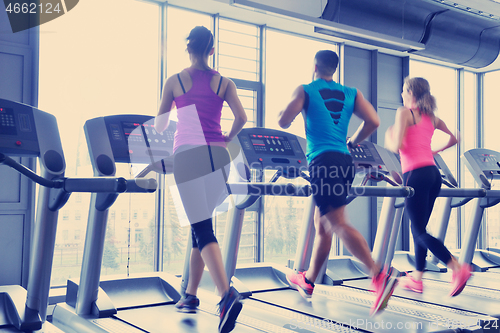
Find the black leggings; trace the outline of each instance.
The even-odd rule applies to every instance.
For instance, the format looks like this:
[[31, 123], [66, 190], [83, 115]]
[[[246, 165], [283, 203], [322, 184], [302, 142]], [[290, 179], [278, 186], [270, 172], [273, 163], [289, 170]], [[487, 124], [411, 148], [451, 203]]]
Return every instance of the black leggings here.
[[440, 173], [436, 166], [427, 166], [407, 172], [403, 176], [405, 185], [414, 188], [415, 192], [414, 196], [406, 199], [405, 206], [411, 221], [411, 230], [413, 235], [415, 247], [415, 258], [417, 271], [424, 271], [426, 262], [427, 248], [440, 260], [446, 264], [451, 258], [451, 254], [442, 242], [434, 237], [427, 233], [426, 228], [430, 218], [434, 204], [440, 190], [442, 181]]

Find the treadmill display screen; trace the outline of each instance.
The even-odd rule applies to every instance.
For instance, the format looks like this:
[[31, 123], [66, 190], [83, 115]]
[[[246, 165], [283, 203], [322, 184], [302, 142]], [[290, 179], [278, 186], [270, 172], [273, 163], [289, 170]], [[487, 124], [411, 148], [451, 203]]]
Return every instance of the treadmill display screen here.
[[139, 144], [143, 144], [147, 139], [147, 146], [161, 146], [167, 143], [167, 141], [173, 141], [173, 137], [174, 133], [166, 131], [159, 133], [155, 130], [153, 124], [143, 124], [128, 122], [122, 122], [122, 127], [123, 133], [127, 142], [131, 145], [136, 143]]
[[489, 168], [494, 167], [492, 168], [498, 167], [497, 162], [498, 164], [497, 158], [498, 157], [492, 154], [478, 154], [478, 164], [482, 166], [484, 168]]
[[150, 119], [143, 123], [131, 121], [110, 121], [108, 124], [110, 141], [114, 154], [114, 158], [118, 161], [128, 163], [150, 163], [173, 155], [173, 142], [175, 130], [168, 129], [159, 134], [154, 127], [154, 119]]
[[14, 113], [13, 109], [9, 108], [5, 108], [0, 106], [0, 135], [17, 135], [16, 125], [15, 120]]
[[275, 136], [254, 134], [250, 134], [249, 137], [254, 150], [256, 153], [260, 153], [280, 155], [284, 155], [293, 156], [294, 154], [292, 147], [287, 137], [283, 136]]

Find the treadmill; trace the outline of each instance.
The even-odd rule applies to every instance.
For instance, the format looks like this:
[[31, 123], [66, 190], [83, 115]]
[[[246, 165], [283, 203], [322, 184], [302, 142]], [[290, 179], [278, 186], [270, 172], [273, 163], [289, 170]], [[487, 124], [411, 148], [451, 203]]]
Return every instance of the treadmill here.
[[[471, 197], [462, 198], [458, 197], [446, 197], [442, 204], [435, 206], [440, 208], [438, 218], [436, 238], [444, 242], [452, 208], [460, 207], [475, 198]], [[476, 272], [492, 273], [489, 270], [498, 265], [494, 259], [498, 260], [498, 256], [494, 253], [482, 250], [476, 250], [472, 262], [472, 266]], [[482, 274], [474, 273], [467, 283], [467, 286], [472, 286], [489, 289], [500, 290], [500, 274]], [[435, 158], [436, 163], [442, 174], [444, 184], [451, 188], [458, 188], [457, 183], [443, 159], [437, 154]], [[426, 273], [423, 278], [426, 280], [451, 281], [452, 276], [452, 272], [447, 272], [446, 268], [439, 273], [432, 271], [428, 271], [426, 266]], [[483, 207], [494, 204], [495, 198], [484, 198], [494, 195], [494, 192], [488, 192], [485, 188], [477, 189], [485, 192], [483, 193], [479, 192], [477, 197]], [[461, 250], [453, 250], [450, 252], [460, 258]], [[412, 266], [408, 270], [414, 270], [414, 260], [408, 265]], [[433, 263], [438, 263], [438, 259], [431, 255]], [[394, 266], [397, 267], [395, 263], [393, 262]]]
[[[216, 312], [216, 305], [221, 299], [212, 292], [200, 290], [198, 296], [202, 301], [200, 309], [196, 315], [178, 312], [174, 306], [181, 297], [180, 289], [181, 279], [173, 275], [162, 272], [156, 272], [123, 278], [100, 277], [102, 259], [108, 210], [112, 203], [104, 196], [94, 195], [91, 200], [91, 204], [80, 280], [69, 280], [67, 284], [66, 302], [57, 304], [53, 312], [52, 323], [66, 332], [156, 332], [214, 332], [219, 323], [219, 317]], [[95, 177], [114, 176], [117, 163], [129, 163], [148, 165], [136, 176], [144, 177], [151, 173], [167, 174], [172, 172], [173, 161], [172, 154], [175, 122], [170, 122], [169, 127], [161, 133], [154, 131], [154, 117], [141, 115], [118, 115], [95, 118], [87, 121], [84, 127]], [[259, 321], [245, 323], [240, 321], [235, 331], [244, 333], [274, 331], [274, 327], [262, 328]], [[245, 193], [251, 193], [254, 189], [236, 184], [233, 188]], [[270, 189], [264, 186], [255, 190], [265, 191]], [[136, 178], [137, 183], [141, 186], [140, 178]], [[289, 190], [295, 191], [293, 185]]]
[[473, 218], [469, 225], [466, 235], [465, 244], [461, 253], [460, 260], [464, 262], [471, 262], [476, 271], [496, 272], [500, 273], [500, 252], [497, 248], [490, 251], [484, 250], [482, 242], [479, 244], [481, 249], [475, 249], [485, 208], [492, 207], [500, 202], [500, 190], [492, 190], [493, 180], [500, 180], [500, 153], [489, 149], [477, 148], [479, 149], [472, 149], [464, 153], [466, 165], [476, 181], [487, 193], [485, 199], [477, 200], [474, 204], [474, 210], [472, 214]]
[[[395, 290], [393, 298], [400, 298], [451, 309], [465, 313], [474, 313], [489, 317], [489, 319], [484, 318], [477, 321], [485, 330], [490, 328], [498, 333], [498, 318], [500, 318], [500, 289], [493, 287], [496, 283], [481, 278], [473, 279], [462, 292], [459, 296], [449, 298], [448, 293], [450, 287], [451, 275], [444, 269], [440, 271], [427, 271], [424, 275], [425, 290], [421, 295], [399, 287]], [[436, 164], [443, 174], [445, 184], [452, 188], [442, 188], [439, 196], [445, 198], [439, 225], [439, 239], [444, 240], [445, 234], [449, 219], [451, 208], [460, 206], [473, 199], [479, 203], [489, 195], [494, 196], [498, 194], [492, 192], [488, 193], [485, 189], [460, 189], [453, 186], [456, 182], [442, 159], [436, 155]], [[394, 255], [398, 260], [393, 264], [414, 270], [412, 256], [406, 252], [395, 253], [395, 240], [398, 236], [399, 231], [400, 219], [385, 221], [393, 231], [390, 238], [391, 246], [386, 250], [387, 254], [383, 262], [391, 263]], [[369, 281], [363, 280], [344, 280], [344, 285], [365, 290], [370, 288]], [[462, 257], [467, 251], [462, 249], [459, 261], [465, 262]], [[494, 289], [482, 289], [488, 286]], [[478, 239], [476, 233], [474, 239]], [[470, 229], [467, 234], [471, 233]]]
[[[40, 185], [32, 241], [27, 290], [18, 285], [0, 286], [0, 332], [34, 331], [43, 332], [61, 332], [46, 321], [47, 310], [52, 264], [56, 235], [58, 213], [68, 200], [72, 192], [105, 192], [114, 193], [125, 192], [127, 185], [125, 178], [79, 179], [64, 177], [65, 167], [65, 161], [56, 120], [54, 116], [27, 105], [3, 99], [0, 100], [0, 165], [5, 165], [15, 170]], [[9, 157], [37, 157], [40, 165], [39, 175]]]
[[[311, 302], [304, 300], [297, 291], [290, 288], [286, 280], [286, 274], [292, 271], [288, 268], [262, 263], [255, 265], [244, 265], [236, 268], [237, 247], [241, 231], [241, 224], [244, 207], [240, 206], [234, 214], [233, 223], [228, 224], [225, 237], [233, 241], [230, 245], [224, 243], [224, 252], [232, 253], [232, 257], [224, 256], [226, 268], [234, 270], [234, 276], [245, 285], [251, 294], [245, 301], [240, 317], [264, 318], [285, 328], [301, 332], [319, 332], [323, 330], [343, 331], [386, 332], [456, 332], [458, 328], [450, 325], [450, 321], [463, 322], [465, 331], [474, 332], [483, 332], [482, 328], [476, 324], [478, 320], [494, 320], [490, 317], [402, 299], [391, 299], [388, 308], [375, 318], [369, 318], [369, 310], [375, 297], [371, 292], [341, 285], [331, 286], [317, 284]], [[252, 139], [256, 136], [272, 136], [285, 137], [289, 140], [296, 138], [293, 134], [263, 128], [243, 129], [238, 136], [249, 164], [268, 169], [278, 168], [272, 164], [281, 160], [289, 169], [305, 158], [303, 151], [299, 151], [300, 145], [295, 146], [298, 150], [287, 156], [279, 155], [270, 150], [275, 146]], [[395, 169], [386, 165], [372, 143], [362, 143], [356, 152], [361, 168], [376, 178], [381, 178], [384, 173], [391, 175]], [[352, 187], [352, 194], [387, 196], [392, 198], [412, 195], [412, 189], [405, 187], [377, 187]], [[310, 254], [314, 232], [309, 232], [299, 241], [304, 243], [305, 250], [296, 254], [300, 260]], [[309, 211], [304, 214], [309, 231], [313, 226], [314, 205], [311, 205]], [[376, 168], [366, 168], [365, 160], [376, 160]], [[288, 317], [286, 325], [281, 321]], [[255, 159], [261, 165], [252, 163]]]

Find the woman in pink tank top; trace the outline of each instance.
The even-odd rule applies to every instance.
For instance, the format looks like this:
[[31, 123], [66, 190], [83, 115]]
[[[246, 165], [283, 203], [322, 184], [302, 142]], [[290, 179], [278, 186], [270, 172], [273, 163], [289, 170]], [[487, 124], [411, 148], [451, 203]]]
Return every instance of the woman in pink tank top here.
[[[405, 200], [405, 208], [410, 217], [412, 234], [414, 239], [416, 270], [413, 274], [401, 279], [401, 283], [404, 288], [419, 293], [423, 292], [422, 276], [425, 269], [427, 250], [429, 250], [453, 271], [452, 283], [450, 296], [456, 296], [461, 292], [470, 276], [471, 267], [467, 264], [460, 264], [441, 241], [427, 233], [426, 229], [436, 199], [440, 191], [442, 179], [439, 171], [434, 162], [434, 155], [456, 144], [457, 140], [443, 121], [434, 114], [436, 107], [435, 97], [431, 95], [428, 81], [420, 77], [411, 78], [407, 77], [404, 82], [402, 97], [404, 106], [399, 108], [396, 113], [395, 124], [388, 129], [385, 138], [385, 145], [387, 149], [400, 154], [404, 182], [406, 186], [414, 187], [415, 192], [414, 196]], [[435, 151], [431, 150], [431, 141], [435, 128], [449, 135], [449, 141], [441, 148]]]
[[[212, 218], [213, 211], [227, 192], [226, 183], [229, 170], [230, 158], [224, 143], [231, 141], [243, 127], [247, 119], [245, 112], [236, 92], [236, 85], [230, 79], [223, 77], [208, 65], [209, 56], [214, 53], [212, 33], [206, 27], [198, 26], [193, 29], [187, 38], [187, 49], [191, 63], [190, 67], [168, 78], [164, 86], [159, 112], [155, 120], [155, 131], [162, 132], [168, 127], [169, 115], [174, 104], [176, 105], [178, 122], [174, 140], [174, 176], [184, 210], [191, 225], [193, 247], [190, 255], [189, 278], [185, 293], [175, 306], [182, 312], [196, 312], [199, 302], [196, 294], [206, 264], [218, 290], [222, 298], [219, 304], [220, 316], [219, 332], [229, 332], [234, 329], [236, 319], [242, 307], [239, 294], [234, 288], [230, 287], [223, 264], [220, 248], [213, 231]], [[221, 133], [221, 112], [225, 100], [236, 117], [227, 136]]]

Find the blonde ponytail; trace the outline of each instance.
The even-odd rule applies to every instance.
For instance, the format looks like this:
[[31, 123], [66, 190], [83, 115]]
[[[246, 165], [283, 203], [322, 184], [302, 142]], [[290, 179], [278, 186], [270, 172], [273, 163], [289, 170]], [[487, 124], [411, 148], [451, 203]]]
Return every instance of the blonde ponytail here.
[[404, 81], [408, 88], [412, 93], [415, 98], [418, 109], [423, 113], [432, 116], [436, 108], [436, 100], [434, 96], [430, 92], [430, 86], [427, 80], [423, 78], [419, 77], [412, 77], [414, 78], [407, 77]]

